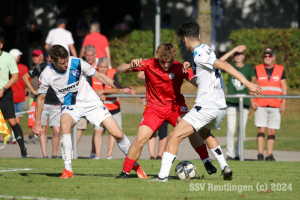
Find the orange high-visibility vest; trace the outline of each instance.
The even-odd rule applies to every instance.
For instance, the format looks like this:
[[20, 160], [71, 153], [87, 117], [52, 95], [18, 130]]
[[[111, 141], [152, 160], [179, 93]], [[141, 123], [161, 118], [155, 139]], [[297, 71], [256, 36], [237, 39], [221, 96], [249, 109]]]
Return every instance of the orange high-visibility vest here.
[[[259, 85], [262, 89], [262, 95], [282, 95], [282, 90], [281, 79], [284, 68], [283, 66], [275, 64], [274, 67], [272, 75], [269, 81], [264, 64], [262, 64], [257, 66], [256, 65], [257, 80], [259, 84]], [[258, 105], [260, 107], [264, 107], [268, 106], [273, 107], [280, 107], [282, 102], [282, 99], [276, 98], [269, 99], [265, 98], [259, 98], [254, 100]]]
[[34, 126], [35, 116], [36, 101], [33, 101], [30, 107], [30, 109], [28, 119], [28, 128], [29, 126], [32, 130]]
[[[106, 97], [106, 101], [105, 99], [104, 104], [109, 111], [112, 111], [117, 109], [120, 108], [120, 102], [119, 98], [111, 97]], [[97, 79], [93, 77], [92, 78], [92, 88], [95, 90], [111, 89], [112, 87], [108, 85], [105, 85], [105, 87], [103, 87], [104, 84]], [[116, 69], [108, 69], [106, 75], [112, 79], [113, 79], [116, 72]]]

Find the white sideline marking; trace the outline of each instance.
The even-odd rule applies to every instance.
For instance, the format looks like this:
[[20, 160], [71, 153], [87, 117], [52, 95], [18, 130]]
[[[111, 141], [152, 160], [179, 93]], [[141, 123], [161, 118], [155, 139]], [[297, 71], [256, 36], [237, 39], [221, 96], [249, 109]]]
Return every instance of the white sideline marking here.
[[[22, 196], [24, 197], [14, 196], [4, 195], [0, 195], [0, 198], [11, 198], [9, 199], [16, 198], [27, 199], [31, 199], [46, 200], [66, 200], [64, 199], [55, 198], [41, 197], [30, 197]], [[76, 199], [68, 199], [71, 200], [78, 200]]]
[[24, 169], [20, 168], [16, 168], [18, 169], [4, 170], [0, 171], [1, 172], [5, 172], [18, 171], [27, 171], [32, 170], [34, 169], [28, 168], [22, 168]]

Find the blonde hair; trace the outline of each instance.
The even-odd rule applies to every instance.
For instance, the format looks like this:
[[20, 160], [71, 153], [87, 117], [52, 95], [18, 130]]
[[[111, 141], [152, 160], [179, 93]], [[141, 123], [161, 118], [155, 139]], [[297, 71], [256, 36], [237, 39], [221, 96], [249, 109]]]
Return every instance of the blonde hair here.
[[159, 45], [157, 49], [155, 54], [155, 58], [159, 59], [160, 60], [165, 61], [175, 58], [176, 54], [176, 49], [175, 45], [174, 45], [171, 43], [163, 43]]

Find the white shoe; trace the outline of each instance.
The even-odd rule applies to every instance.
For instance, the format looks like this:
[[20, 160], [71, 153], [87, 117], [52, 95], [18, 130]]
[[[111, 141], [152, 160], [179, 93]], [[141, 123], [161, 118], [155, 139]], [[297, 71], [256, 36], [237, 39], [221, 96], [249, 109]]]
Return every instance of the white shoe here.
[[90, 159], [91, 159], [95, 158], [96, 154], [95, 153], [91, 153], [90, 155]]
[[109, 160], [113, 158], [112, 156], [111, 156], [109, 157], [105, 158]]
[[99, 157], [97, 156], [92, 159], [97, 160], [102, 159]]

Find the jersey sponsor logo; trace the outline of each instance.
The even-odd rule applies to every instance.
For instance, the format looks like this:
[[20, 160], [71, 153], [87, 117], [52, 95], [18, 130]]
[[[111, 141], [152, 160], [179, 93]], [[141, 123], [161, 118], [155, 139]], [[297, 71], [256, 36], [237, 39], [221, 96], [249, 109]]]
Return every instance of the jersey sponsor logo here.
[[259, 80], [263, 80], [267, 79], [267, 77], [259, 77]]
[[61, 111], [64, 111], [62, 110], [67, 109], [71, 111], [74, 109], [68, 106], [62, 106]]
[[106, 110], [108, 109], [104, 106], [102, 106], [103, 111], [104, 110]]
[[169, 73], [169, 77], [171, 80], [175, 77], [175, 73]]
[[189, 112], [188, 108], [184, 106], [181, 106], [180, 109], [181, 112]]
[[73, 75], [73, 76], [78, 77], [79, 77], [80, 73], [78, 70], [73, 70], [71, 71]]
[[214, 90], [218, 90], [222, 89], [222, 88], [221, 84], [216, 84], [218, 85], [214, 85]]
[[62, 89], [59, 89], [58, 92], [63, 92], [68, 91], [75, 88], [78, 88], [79, 82], [78, 80], [77, 82], [76, 82], [73, 84], [69, 85], [66, 87]]
[[279, 81], [279, 76], [275, 76], [273, 77], [272, 77], [274, 81]]
[[[244, 89], [247, 87], [240, 82], [240, 81], [233, 77], [232, 77], [231, 81], [233, 85], [236, 89], [237, 90], [239, 91]], [[239, 73], [245, 77], [241, 72]]]

